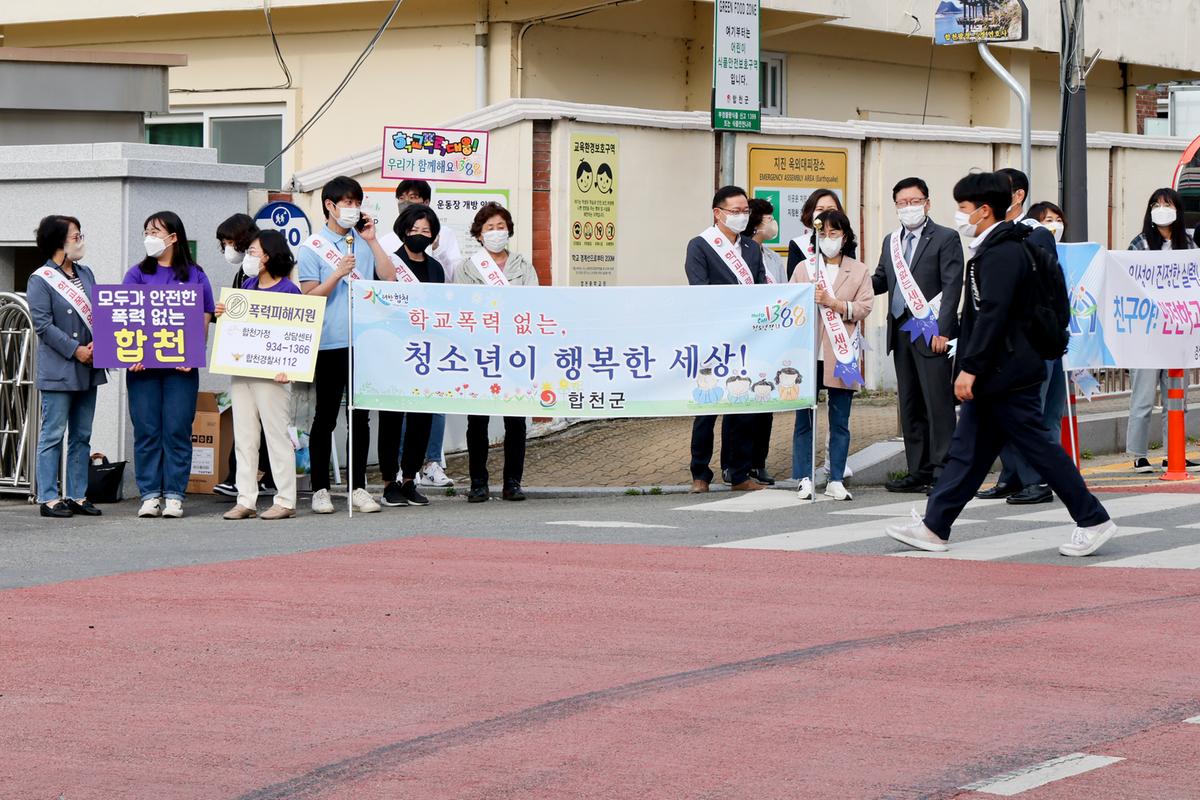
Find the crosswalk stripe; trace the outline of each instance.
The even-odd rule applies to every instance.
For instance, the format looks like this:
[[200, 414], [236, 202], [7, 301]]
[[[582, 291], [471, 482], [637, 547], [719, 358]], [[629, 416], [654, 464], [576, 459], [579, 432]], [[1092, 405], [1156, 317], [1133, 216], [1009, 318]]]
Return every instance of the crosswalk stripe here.
[[1175, 569], [1200, 569], [1200, 544], [1193, 544], [1166, 550], [1141, 554], [1134, 556], [1102, 562], [1094, 565], [1100, 567], [1129, 567]]
[[[884, 530], [888, 521], [884, 520], [871, 520], [842, 525], [783, 533], [709, 545], [713, 548], [726, 548], [794, 551], [810, 550], [886, 537]], [[980, 520], [959, 519], [957, 525], [980, 524]]]
[[961, 787], [965, 790], [1001, 796], [1014, 796], [1034, 788], [1110, 765], [1123, 760], [1123, 758], [1074, 753], [1069, 755], [1047, 761], [1019, 770]]
[[[750, 513], [788, 508], [812, 504], [810, 500], [799, 500], [795, 491], [778, 489], [764, 490], [737, 494], [725, 499], [710, 501], [678, 507], [673, 510], [680, 511], [692, 511]], [[819, 495], [818, 502], [834, 502], [829, 498]]]
[[[1046, 550], [1056, 549], [1059, 545], [1068, 540], [1074, 530], [1075, 525], [1063, 525], [975, 539], [960, 543], [951, 543], [949, 551], [938, 553], [907, 551], [891, 554], [900, 557], [940, 558], [955, 560], [972, 560], [981, 561], [994, 560]], [[1159, 528], [1121, 527], [1114, 538], [1161, 531]]]
[[[923, 513], [927, 499], [923, 496], [913, 496], [912, 500], [889, 503], [881, 505], [860, 507], [849, 503], [847, 508], [831, 512], [831, 514], [844, 515], [895, 517], [908, 516], [911, 509], [915, 508], [918, 513]], [[968, 503], [965, 510], [979, 509], [1004, 504], [1005, 500], [984, 500], [975, 498]]]
[[[1123, 497], [1113, 500], [1104, 501], [1104, 505], [1110, 516], [1115, 519], [1180, 508], [1200, 503], [1200, 495], [1178, 495], [1156, 493]], [[1012, 521], [1047, 522], [1070, 522], [1070, 517], [1065, 507], [1058, 507], [1041, 511], [1001, 517], [1000, 519]]]
[[548, 521], [543, 524], [549, 525], [570, 526], [588, 528], [626, 528], [649, 529], [677, 529], [677, 526], [610, 520], [596, 520], [594, 521]]

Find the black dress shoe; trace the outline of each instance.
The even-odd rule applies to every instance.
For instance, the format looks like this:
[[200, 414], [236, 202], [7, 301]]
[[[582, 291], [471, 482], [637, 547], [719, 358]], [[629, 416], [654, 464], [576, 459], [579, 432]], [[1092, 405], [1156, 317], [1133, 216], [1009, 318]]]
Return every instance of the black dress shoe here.
[[1052, 492], [1048, 486], [1034, 484], [1023, 488], [1020, 492], [1014, 494], [1006, 499], [1006, 503], [1012, 505], [1027, 505], [1049, 503], [1053, 501], [1054, 497]]
[[888, 481], [885, 485], [886, 491], [897, 493], [928, 493], [931, 487], [931, 482], [908, 475], [899, 479]]
[[485, 485], [473, 485], [470, 489], [467, 496], [467, 502], [472, 503], [481, 503], [489, 500], [489, 488]]
[[978, 491], [975, 496], [980, 499], [1001, 499], [1006, 498], [1021, 492], [1023, 487], [1019, 484], [1001, 481], [989, 489]]
[[527, 498], [520, 485], [515, 483], [510, 483], [505, 486], [502, 491], [502, 499], [508, 501], [523, 501]]
[[775, 485], [775, 480], [764, 467], [760, 469], [754, 469], [750, 470], [750, 477], [760, 483], [771, 486]]
[[74, 514], [89, 516], [101, 516], [103, 512], [86, 499], [81, 503], [69, 499], [65, 501], [68, 509]]
[[52, 506], [47, 503], [40, 504], [40, 514], [42, 517], [55, 518], [69, 518], [74, 516], [72, 512], [65, 503], [59, 502]]

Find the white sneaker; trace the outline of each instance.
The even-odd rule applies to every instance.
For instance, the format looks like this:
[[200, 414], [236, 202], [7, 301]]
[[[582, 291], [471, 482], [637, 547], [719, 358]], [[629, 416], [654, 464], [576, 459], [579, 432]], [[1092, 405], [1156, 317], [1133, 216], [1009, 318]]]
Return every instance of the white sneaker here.
[[1093, 554], [1117, 532], [1117, 526], [1110, 520], [1099, 525], [1083, 528], [1075, 528], [1070, 541], [1059, 546], [1059, 553], [1064, 556], [1077, 557], [1087, 556]]
[[312, 512], [318, 514], [329, 514], [335, 511], [331, 498], [330, 493], [328, 489], [322, 489], [313, 493], [311, 504]]
[[852, 495], [844, 486], [842, 482], [838, 481], [831, 481], [827, 486], [824, 495], [838, 501], [848, 501], [853, 499]]
[[143, 502], [137, 514], [138, 518], [152, 518], [161, 516], [160, 503], [160, 498], [151, 498]]
[[182, 501], [178, 499], [168, 498], [165, 501], [165, 507], [161, 514], [165, 518], [181, 518], [184, 516], [183, 511]]
[[944, 541], [925, 526], [921, 517], [913, 509], [912, 514], [912, 522], [906, 525], [889, 525], [886, 529], [886, 534], [895, 540], [914, 548], [930, 552], [945, 552], [949, 549]]
[[356, 488], [352, 494], [351, 501], [353, 510], [363, 513], [373, 513], [381, 511], [381, 507], [364, 488]]
[[446, 475], [440, 463], [432, 461], [426, 463], [422, 469], [419, 476], [418, 485], [437, 488], [455, 486], [455, 481]]
[[797, 497], [801, 500], [808, 500], [812, 499], [814, 491], [813, 483], [810, 478], [806, 477], [801, 479], [798, 486]]

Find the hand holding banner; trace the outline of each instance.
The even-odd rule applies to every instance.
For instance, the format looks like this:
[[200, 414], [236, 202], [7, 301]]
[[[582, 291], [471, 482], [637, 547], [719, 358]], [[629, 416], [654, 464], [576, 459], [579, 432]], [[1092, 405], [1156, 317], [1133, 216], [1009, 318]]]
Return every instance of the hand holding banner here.
[[311, 382], [320, 340], [326, 297], [276, 292], [222, 288], [220, 300], [226, 311], [217, 321], [211, 371], [216, 374], [272, 379], [279, 373], [286, 373], [291, 381]]

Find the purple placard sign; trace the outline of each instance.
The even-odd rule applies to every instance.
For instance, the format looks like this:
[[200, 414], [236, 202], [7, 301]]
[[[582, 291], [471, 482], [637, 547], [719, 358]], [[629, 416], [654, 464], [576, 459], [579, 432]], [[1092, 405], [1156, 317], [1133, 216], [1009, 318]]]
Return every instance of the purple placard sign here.
[[96, 285], [94, 292], [94, 366], [102, 368], [126, 368], [139, 364], [147, 368], [202, 367], [206, 365], [205, 326], [202, 289], [198, 285], [178, 284], [166, 286]]

